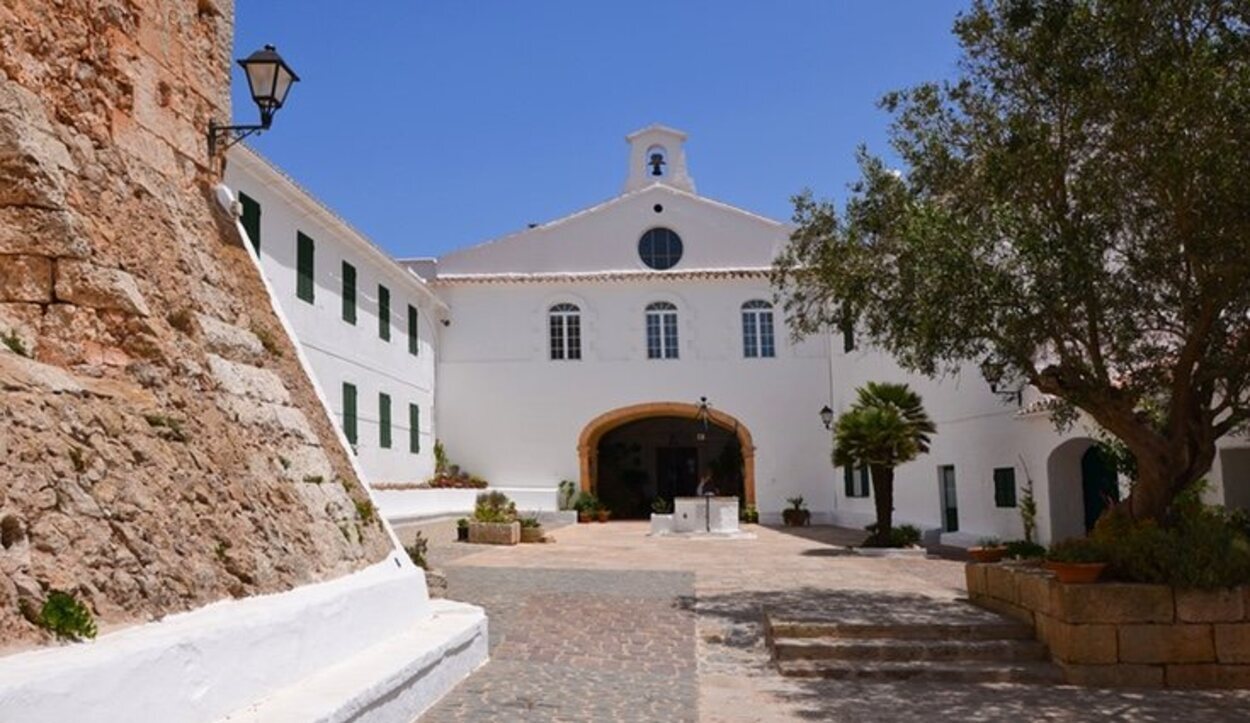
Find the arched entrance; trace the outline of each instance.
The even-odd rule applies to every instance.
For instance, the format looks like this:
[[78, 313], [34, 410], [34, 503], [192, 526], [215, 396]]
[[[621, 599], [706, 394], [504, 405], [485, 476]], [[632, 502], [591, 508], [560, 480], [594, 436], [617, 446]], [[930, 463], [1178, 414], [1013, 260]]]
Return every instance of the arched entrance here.
[[709, 425], [706, 432], [698, 421], [699, 405], [675, 402], [660, 402], [635, 405], [610, 411], [591, 420], [582, 431], [578, 445], [581, 475], [581, 489], [594, 492], [612, 509], [616, 517], [640, 517], [650, 511], [650, 503], [657, 495], [669, 499], [674, 495], [692, 494], [701, 474], [711, 473], [715, 485], [727, 494], [737, 494], [748, 504], [755, 504], [754, 445], [749, 430], [734, 417], [715, 409], [707, 409]]
[[1052, 451], [1047, 462], [1049, 512], [1052, 541], [1082, 536], [1088, 533], [1109, 504], [1119, 500], [1120, 493], [1117, 473], [1113, 463], [1091, 438], [1076, 438], [1065, 441]]

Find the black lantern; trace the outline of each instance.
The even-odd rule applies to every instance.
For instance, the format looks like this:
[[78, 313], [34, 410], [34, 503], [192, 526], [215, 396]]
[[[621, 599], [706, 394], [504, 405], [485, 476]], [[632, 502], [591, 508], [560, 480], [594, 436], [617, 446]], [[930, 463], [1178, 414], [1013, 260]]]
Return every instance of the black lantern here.
[[832, 428], [834, 413], [828, 405], [822, 407], [819, 413], [820, 418], [825, 428], [828, 430]]
[[709, 427], [710, 419], [710, 408], [706, 397], [702, 396], [697, 409], [696, 420], [700, 426], [696, 434], [696, 439], [699, 443], [705, 441]]
[[222, 150], [250, 135], [269, 128], [276, 111], [281, 108], [291, 87], [299, 78], [277, 52], [273, 45], [267, 45], [238, 62], [245, 72], [252, 97], [260, 112], [260, 125], [220, 126], [210, 120], [209, 137], [209, 157], [213, 157], [217, 150], [218, 137], [225, 136], [230, 140], [220, 149]]

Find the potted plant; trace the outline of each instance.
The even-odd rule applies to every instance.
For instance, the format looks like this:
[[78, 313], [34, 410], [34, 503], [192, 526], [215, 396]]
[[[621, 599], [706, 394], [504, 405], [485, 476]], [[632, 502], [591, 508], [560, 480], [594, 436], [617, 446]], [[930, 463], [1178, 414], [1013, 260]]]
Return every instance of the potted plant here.
[[1008, 559], [1036, 564], [1040, 563], [1046, 552], [1046, 548], [1037, 543], [1026, 540], [1015, 540], [1007, 542], [1004, 546], [1006, 555]]
[[1007, 555], [1007, 549], [997, 537], [983, 537], [978, 542], [977, 546], [970, 547], [968, 551], [973, 560], [979, 563], [995, 563], [1000, 561]]
[[790, 507], [783, 510], [783, 521], [786, 526], [807, 526], [810, 522], [810, 510], [806, 509], [805, 499], [801, 496], [787, 498]]
[[469, 541], [474, 543], [515, 545], [520, 542], [520, 524], [517, 520], [516, 505], [501, 492], [494, 491], [478, 494], [472, 520], [469, 524]]
[[598, 498], [593, 493], [584, 491], [578, 495], [573, 504], [573, 508], [578, 512], [578, 521], [582, 523], [589, 523], [596, 517], [596, 511], [600, 505]]
[[650, 533], [653, 535], [662, 535], [672, 532], [674, 516], [671, 511], [668, 501], [661, 497], [656, 497], [651, 504], [652, 512], [650, 520], [651, 526]]
[[468, 534], [469, 528], [469, 519], [462, 517], [457, 520], [457, 541], [467, 541], [469, 536]]
[[1054, 572], [1059, 582], [1070, 584], [1086, 584], [1096, 582], [1107, 565], [1105, 553], [1099, 545], [1092, 540], [1080, 538], [1074, 538], [1056, 543], [1046, 553], [1044, 567]]
[[759, 520], [759, 513], [757, 508], [753, 505], [746, 505], [740, 510], [739, 517], [739, 522], [747, 524], [758, 524]]
[[520, 518], [520, 541], [523, 543], [535, 543], [542, 542], [544, 537], [544, 531], [540, 521], [535, 514]]
[[611, 516], [611, 511], [600, 502], [594, 511], [595, 515], [599, 523], [606, 523]]

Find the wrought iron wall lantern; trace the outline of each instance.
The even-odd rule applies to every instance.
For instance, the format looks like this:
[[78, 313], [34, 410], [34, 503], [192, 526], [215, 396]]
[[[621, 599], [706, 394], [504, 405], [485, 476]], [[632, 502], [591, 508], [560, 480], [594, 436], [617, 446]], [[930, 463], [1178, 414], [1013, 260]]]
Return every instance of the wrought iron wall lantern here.
[[214, 158], [218, 150], [224, 151], [247, 136], [268, 129], [277, 110], [281, 108], [292, 85], [300, 79], [277, 52], [273, 45], [266, 45], [261, 49], [236, 62], [245, 70], [252, 97], [260, 112], [260, 123], [255, 125], [218, 125], [215, 120], [210, 120], [208, 135], [209, 158]]
[[823, 406], [819, 412], [819, 416], [826, 430], [831, 430], [833, 422], [834, 414], [833, 410], [827, 405]]
[[698, 405], [696, 416], [696, 420], [699, 424], [699, 428], [696, 434], [696, 441], [701, 442], [706, 440], [710, 424], [710, 406], [707, 400], [706, 396], [702, 396]]

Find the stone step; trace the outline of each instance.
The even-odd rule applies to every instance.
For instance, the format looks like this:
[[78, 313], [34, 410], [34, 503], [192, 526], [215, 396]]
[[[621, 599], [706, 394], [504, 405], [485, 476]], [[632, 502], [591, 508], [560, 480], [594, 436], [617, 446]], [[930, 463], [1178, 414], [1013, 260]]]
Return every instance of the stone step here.
[[827, 638], [775, 638], [772, 648], [775, 660], [850, 660], [873, 661], [999, 661], [1004, 662], [1048, 660], [1048, 650], [1044, 644], [1035, 640], [1000, 639], [996, 640], [928, 640]]
[[904, 680], [930, 682], [1060, 684], [1064, 682], [1062, 671], [1056, 666], [1047, 662], [994, 663], [981, 661], [860, 662], [833, 660], [788, 660], [777, 662], [778, 669], [784, 676], [878, 682]]
[[768, 633], [772, 639], [793, 638], [893, 639], [900, 640], [1032, 640], [1035, 634], [1031, 626], [1012, 622], [914, 624], [902, 623], [847, 623], [792, 621], [769, 618], [768, 623]]

